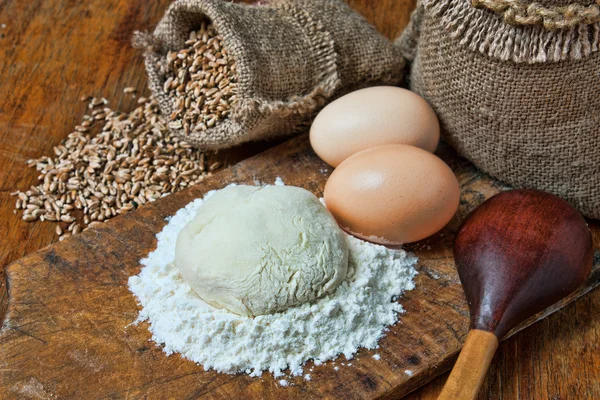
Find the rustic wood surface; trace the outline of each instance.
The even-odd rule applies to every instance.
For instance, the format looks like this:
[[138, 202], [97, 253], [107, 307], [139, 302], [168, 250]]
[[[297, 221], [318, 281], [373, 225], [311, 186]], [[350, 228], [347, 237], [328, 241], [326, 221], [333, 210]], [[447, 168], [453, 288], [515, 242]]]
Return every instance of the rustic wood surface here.
[[[25, 160], [47, 154], [68, 134], [84, 113], [85, 105], [78, 100], [83, 95], [107, 96], [114, 108], [125, 110], [133, 108], [133, 101], [122, 94], [122, 88], [132, 85], [142, 91], [146, 81], [141, 58], [128, 44], [133, 30], [146, 28], [156, 23], [170, 1], [112, 0], [89, 0], [84, 2], [53, 0], [0, 0], [0, 139], [0, 267], [57, 241], [53, 225], [46, 223], [26, 223], [13, 213], [14, 199], [8, 194], [16, 189], [25, 189], [36, 182], [37, 171], [25, 167]], [[600, 293], [598, 289], [501, 344], [480, 395], [480, 399], [585, 399], [600, 398]], [[4, 354], [0, 359], [0, 385], [4, 384], [1, 398], [50, 398], [55, 387], [42, 385], [33, 371], [44, 370], [42, 357], [8, 368], [6, 362], [20, 362], [16, 350], [37, 341], [43, 350], [49, 344], [27, 336], [28, 327], [11, 326], [13, 333], [23, 332], [16, 342], [0, 343]], [[351, 5], [375, 24], [389, 38], [398, 36], [407, 21], [415, 0], [351, 0]], [[228, 165], [266, 148], [272, 144], [256, 144], [212, 156]], [[444, 381], [443, 376], [407, 397], [415, 400], [435, 399]], [[125, 382], [131, 375], [116, 376], [113, 372], [102, 369], [90, 377], [90, 382], [110, 378]], [[128, 393], [143, 393], [154, 384], [157, 391], [169, 384], [166, 380], [157, 379]], [[0, 317], [7, 304], [5, 288], [0, 269]], [[83, 368], [73, 368], [52, 373], [66, 379]], [[4, 377], [19, 373], [24, 378], [7, 387]], [[42, 278], [29, 284], [43, 291], [50, 282]], [[102, 332], [102, 319], [87, 320], [86, 324]], [[63, 318], [83, 318], [74, 310], [64, 310]], [[70, 362], [93, 362], [71, 352]], [[113, 269], [115, 279], [125, 279], [116, 262]], [[30, 318], [46, 316], [42, 304], [37, 304], [39, 314], [32, 314]], [[448, 326], [458, 330], [457, 336], [466, 334], [466, 326]], [[157, 349], [148, 349], [152, 357], [163, 357]], [[420, 315], [422, 319], [441, 318], [445, 315]], [[84, 390], [88, 381], [78, 381], [77, 389]], [[100, 392], [89, 391], [88, 398], [100, 397]], [[16, 356], [10, 360], [4, 355], [11, 351]], [[180, 382], [190, 382], [191, 377], [181, 377]], [[421, 268], [422, 276], [428, 275], [426, 266]], [[126, 393], [115, 393], [114, 397], [127, 397]], [[466, 191], [465, 198], [478, 195]], [[272, 387], [273, 394], [285, 394]], [[227, 396], [225, 389], [219, 389], [218, 393]], [[379, 364], [374, 364], [371, 370], [376, 372]], [[33, 269], [27, 273], [37, 274], [41, 272]], [[66, 393], [52, 398], [69, 397]], [[58, 268], [52, 275], [61, 276]], [[419, 363], [417, 358], [408, 361]], [[69, 357], [67, 348], [63, 354]], [[596, 242], [600, 236], [596, 231]]]
[[[291, 385], [284, 389], [269, 373], [258, 379], [243, 374], [229, 375], [203, 371], [202, 367], [175, 355], [167, 357], [158, 346], [151, 344], [147, 323], [131, 326], [139, 310], [127, 286], [128, 277], [140, 271], [139, 260], [156, 246], [155, 234], [166, 224], [165, 219], [189, 202], [210, 190], [222, 188], [232, 182], [250, 184], [256, 181], [271, 183], [279, 175], [287, 184], [304, 187], [320, 196], [330, 170], [312, 151], [305, 135], [222, 171], [189, 189], [169, 196], [129, 214], [113, 219], [100, 227], [46, 248], [17, 261], [6, 268], [9, 298], [4, 327], [0, 331], [0, 358], [4, 363], [0, 373], [0, 398], [6, 398], [26, 394], [35, 389], [37, 393], [59, 398], [136, 398], [146, 395], [151, 398], [276, 398], [395, 398], [405, 395], [450, 368], [466, 337], [469, 321], [465, 298], [453, 261], [451, 248], [455, 231], [463, 218], [486, 198], [503, 188], [449, 151], [441, 151], [442, 156], [453, 168], [460, 182], [463, 195], [457, 215], [443, 231], [421, 242], [405, 247], [420, 257], [416, 289], [406, 294], [401, 301], [407, 312], [380, 342], [380, 348], [375, 351], [361, 350], [350, 366], [341, 366], [337, 372], [331, 362], [313, 368], [311, 382], [300, 377], [288, 378]], [[560, 304], [565, 304], [600, 284], [600, 263], [597, 263], [585, 285]], [[373, 358], [374, 352], [381, 355], [380, 361]]]

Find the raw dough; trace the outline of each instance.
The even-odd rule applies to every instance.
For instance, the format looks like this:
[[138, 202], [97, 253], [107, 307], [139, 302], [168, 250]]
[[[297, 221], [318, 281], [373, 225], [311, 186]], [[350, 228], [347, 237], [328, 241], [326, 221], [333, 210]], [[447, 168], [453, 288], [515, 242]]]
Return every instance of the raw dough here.
[[334, 290], [345, 279], [348, 266], [348, 245], [346, 239], [331, 215], [313, 194], [303, 189], [290, 186], [231, 186], [218, 191], [204, 203], [193, 220], [182, 230], [177, 239], [175, 258], [175, 263], [183, 277], [202, 299], [213, 306], [226, 309], [239, 315], [256, 316], [277, 312], [299, 304], [312, 301]]

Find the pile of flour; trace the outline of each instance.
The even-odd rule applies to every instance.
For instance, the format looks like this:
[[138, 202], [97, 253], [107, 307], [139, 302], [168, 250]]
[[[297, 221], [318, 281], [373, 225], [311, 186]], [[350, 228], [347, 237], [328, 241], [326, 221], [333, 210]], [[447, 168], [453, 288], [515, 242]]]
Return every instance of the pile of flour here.
[[305, 361], [313, 359], [317, 366], [342, 354], [350, 360], [361, 347], [375, 349], [389, 326], [398, 322], [398, 313], [403, 312], [402, 306], [395, 301], [403, 292], [414, 288], [413, 278], [416, 274], [414, 267], [417, 261], [415, 257], [401, 250], [391, 250], [347, 235], [350, 252], [348, 277], [334, 293], [311, 304], [306, 304], [274, 314], [254, 317], [242, 317], [211, 306], [203, 302], [183, 279], [174, 264], [175, 243], [179, 232], [195, 215], [204, 200], [198, 199], [178, 211], [158, 235], [157, 249], [141, 261], [143, 268], [139, 275], [130, 277], [129, 286], [142, 308], [136, 323], [148, 320], [153, 341], [161, 345], [167, 354], [179, 353], [184, 357], [200, 364], [207, 370], [211, 369], [224, 373], [244, 372], [259, 377], [266, 370], [280, 377], [286, 369], [290, 375], [301, 375]]

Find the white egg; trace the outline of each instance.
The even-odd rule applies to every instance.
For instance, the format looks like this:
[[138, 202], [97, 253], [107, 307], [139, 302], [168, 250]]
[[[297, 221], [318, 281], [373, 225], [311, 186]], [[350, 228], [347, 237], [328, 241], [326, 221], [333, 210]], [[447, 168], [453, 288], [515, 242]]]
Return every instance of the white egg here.
[[436, 150], [440, 134], [439, 122], [432, 108], [423, 98], [408, 90], [396, 87], [380, 86], [359, 90], [343, 96], [326, 106], [315, 118], [310, 131], [310, 142], [317, 155], [327, 163], [334, 167], [353, 154], [369, 148], [387, 144], [405, 144], [415, 146], [431, 152]]

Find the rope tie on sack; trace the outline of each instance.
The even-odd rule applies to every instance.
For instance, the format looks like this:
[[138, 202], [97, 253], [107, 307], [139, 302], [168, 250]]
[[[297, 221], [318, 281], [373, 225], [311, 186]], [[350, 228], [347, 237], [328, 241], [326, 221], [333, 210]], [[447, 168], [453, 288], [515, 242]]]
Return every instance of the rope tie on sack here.
[[582, 24], [592, 24], [600, 22], [600, 0], [596, 0], [594, 4], [587, 6], [576, 3], [565, 6], [546, 7], [537, 2], [527, 3], [521, 0], [471, 0], [472, 5], [479, 8], [483, 7], [503, 15], [504, 20], [508, 23], [514, 25], [543, 25], [546, 29], [553, 30], [569, 28]]

